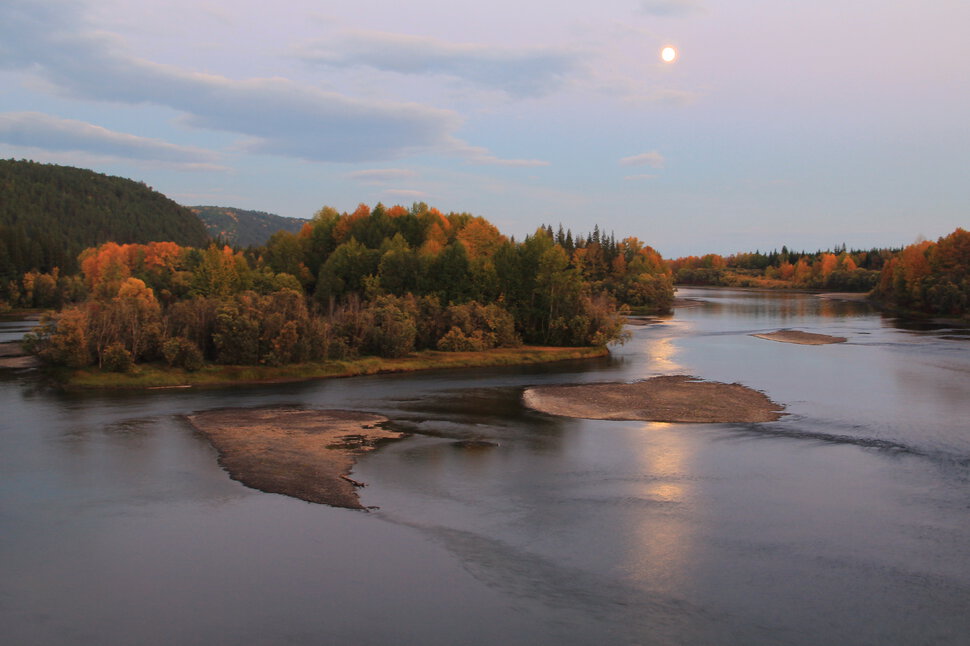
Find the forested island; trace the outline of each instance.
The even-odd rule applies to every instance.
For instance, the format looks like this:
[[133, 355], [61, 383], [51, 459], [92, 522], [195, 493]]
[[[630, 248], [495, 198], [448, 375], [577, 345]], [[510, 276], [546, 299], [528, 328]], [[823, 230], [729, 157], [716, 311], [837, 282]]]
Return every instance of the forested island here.
[[[465, 213], [446, 213], [419, 203], [410, 206], [361, 205], [349, 214], [325, 206], [297, 232], [277, 230], [264, 245], [242, 248], [213, 244], [185, 244], [170, 240], [138, 242], [108, 241], [85, 248], [63, 268], [41, 253], [23, 273], [18, 235], [5, 235], [7, 255], [2, 296], [3, 306], [49, 309], [37, 330], [26, 338], [25, 347], [50, 364], [71, 369], [132, 374], [148, 369], [165, 373], [161, 383], [215, 366], [266, 367], [265, 373], [230, 373], [233, 379], [286, 378], [367, 371], [367, 357], [398, 361], [376, 369], [410, 369], [401, 359], [411, 356], [415, 365], [474, 365], [466, 353], [493, 353], [485, 364], [593, 355], [622, 336], [625, 311], [668, 311], [674, 296], [670, 271], [660, 254], [633, 236], [620, 241], [600, 235], [598, 227], [587, 236], [567, 239], [544, 227], [519, 242], [505, 236], [484, 218]], [[93, 185], [126, 195], [133, 181], [92, 179]], [[72, 168], [63, 175], [73, 180], [67, 194], [79, 200], [86, 175], [77, 176]], [[32, 227], [29, 212], [7, 219], [18, 231]], [[27, 163], [32, 175], [58, 176], [58, 169]], [[25, 194], [17, 174], [8, 183], [15, 194]], [[113, 218], [125, 221], [124, 209], [120, 215], [106, 210], [101, 226]], [[304, 366], [303, 370], [280, 370], [286, 366]]]

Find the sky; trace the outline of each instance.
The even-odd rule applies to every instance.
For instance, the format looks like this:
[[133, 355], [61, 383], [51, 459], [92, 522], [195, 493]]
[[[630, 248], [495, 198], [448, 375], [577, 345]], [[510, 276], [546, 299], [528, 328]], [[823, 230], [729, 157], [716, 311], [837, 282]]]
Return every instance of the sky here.
[[[970, 227], [970, 38], [970, 3], [965, 0], [618, 0], [576, 1], [317, 0], [1, 0], [0, 5], [0, 156], [76, 166], [142, 181], [182, 204], [231, 206], [308, 219], [324, 205], [351, 212], [359, 203], [414, 204], [479, 215], [520, 239], [544, 223], [586, 233], [596, 225], [619, 238], [636, 236], [668, 257], [756, 250], [899, 246]], [[660, 60], [665, 45], [679, 50], [674, 63]]]

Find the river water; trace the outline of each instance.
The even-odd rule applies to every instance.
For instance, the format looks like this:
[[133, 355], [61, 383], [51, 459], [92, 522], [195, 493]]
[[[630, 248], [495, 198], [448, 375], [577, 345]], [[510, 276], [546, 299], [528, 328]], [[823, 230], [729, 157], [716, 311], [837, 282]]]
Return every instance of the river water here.
[[[684, 289], [678, 295], [700, 301], [655, 324], [631, 329], [631, 339], [606, 359], [524, 368], [448, 371], [323, 381], [296, 385], [123, 393], [62, 393], [21, 372], [0, 374], [0, 644], [771, 644], [970, 644], [970, 337], [961, 328], [909, 329], [859, 303], [832, 301], [807, 294]], [[413, 435], [360, 459], [352, 476], [369, 484], [361, 494], [371, 513], [330, 508], [249, 489], [227, 478], [208, 444], [181, 416], [208, 408], [276, 404], [381, 412]], [[662, 374], [685, 374], [755, 387], [787, 407], [783, 419], [767, 424], [674, 424], [564, 419], [529, 411], [520, 404], [523, 387], [538, 384], [636, 380]], [[800, 346], [750, 337], [779, 327], [846, 336], [844, 345]], [[455, 444], [460, 439], [489, 440], [492, 447]]]

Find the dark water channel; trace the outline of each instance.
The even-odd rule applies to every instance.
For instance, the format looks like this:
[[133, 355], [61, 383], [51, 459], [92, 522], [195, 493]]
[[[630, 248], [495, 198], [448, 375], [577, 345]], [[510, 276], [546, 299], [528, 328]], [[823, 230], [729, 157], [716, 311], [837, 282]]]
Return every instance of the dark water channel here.
[[[632, 339], [608, 359], [543, 367], [442, 372], [336, 380], [288, 386], [102, 394], [58, 393], [23, 373], [0, 374], [0, 644], [970, 644], [970, 342], [964, 329], [908, 330], [859, 303], [828, 301], [812, 295], [710, 290], [680, 291], [703, 302], [653, 326], [631, 328]], [[269, 404], [358, 409], [383, 413], [414, 435], [362, 459], [354, 470], [371, 513], [334, 509], [254, 491], [230, 480], [216, 463], [214, 451], [179, 416], [207, 408]], [[660, 374], [686, 374], [758, 388], [788, 409], [775, 423], [702, 425], [572, 420], [527, 411], [519, 402], [524, 385], [641, 379]], [[848, 343], [814, 347], [773, 342], [748, 336], [784, 327], [848, 337]], [[460, 439], [485, 439], [498, 446], [460, 446]]]

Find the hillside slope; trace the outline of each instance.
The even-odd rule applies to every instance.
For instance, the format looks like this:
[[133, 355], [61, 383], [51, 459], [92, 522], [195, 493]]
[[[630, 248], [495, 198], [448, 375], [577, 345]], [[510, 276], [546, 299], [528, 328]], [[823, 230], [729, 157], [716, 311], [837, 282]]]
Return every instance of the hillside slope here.
[[57, 266], [67, 273], [77, 271], [77, 255], [84, 249], [110, 241], [121, 243], [146, 243], [154, 241], [171, 241], [188, 246], [204, 246], [209, 240], [205, 228], [193, 212], [143, 184], [129, 179], [101, 174], [90, 170], [28, 161], [0, 160], [0, 278], [17, 276], [32, 269], [48, 271]]
[[189, 208], [196, 214], [206, 227], [210, 236], [217, 238], [231, 245], [239, 247], [257, 246], [265, 244], [272, 234], [282, 229], [297, 234], [308, 221], [304, 219], [288, 217], [257, 211], [246, 210], [230, 207], [208, 206], [194, 206]]

